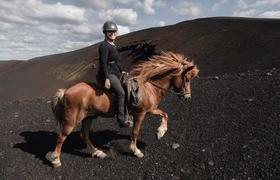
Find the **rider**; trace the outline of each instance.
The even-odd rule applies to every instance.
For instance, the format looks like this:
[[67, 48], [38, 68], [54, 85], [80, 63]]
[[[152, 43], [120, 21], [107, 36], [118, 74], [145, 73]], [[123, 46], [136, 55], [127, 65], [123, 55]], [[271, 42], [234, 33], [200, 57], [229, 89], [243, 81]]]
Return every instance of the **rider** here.
[[122, 69], [120, 62], [120, 56], [118, 52], [117, 48], [114, 42], [117, 36], [118, 27], [117, 27], [116, 23], [115, 23], [111, 21], [108, 21], [104, 23], [103, 28], [103, 33], [105, 34], [105, 38], [103, 42], [100, 44], [99, 49], [99, 65], [100, 63], [99, 69], [97, 75], [97, 80], [102, 84], [103, 84], [106, 89], [110, 89], [111, 88], [115, 93], [117, 97], [118, 103], [117, 116], [117, 120], [119, 124], [120, 127], [129, 127], [130, 125], [129, 120], [128, 122], [125, 118], [125, 92], [121, 84], [120, 79], [121, 76], [123, 72]]

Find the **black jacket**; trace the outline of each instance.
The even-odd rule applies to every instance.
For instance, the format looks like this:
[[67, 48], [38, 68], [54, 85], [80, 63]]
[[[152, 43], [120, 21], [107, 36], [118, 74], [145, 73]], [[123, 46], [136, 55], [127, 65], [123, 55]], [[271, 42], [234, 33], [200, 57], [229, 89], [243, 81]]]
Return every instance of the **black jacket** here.
[[120, 56], [118, 52], [117, 47], [109, 43], [109, 42], [105, 40], [100, 44], [99, 49], [99, 69], [96, 77], [98, 82], [104, 84], [104, 83], [107, 77], [108, 79], [108, 74], [114, 74], [118, 77], [120, 78], [122, 70], [120, 63]]

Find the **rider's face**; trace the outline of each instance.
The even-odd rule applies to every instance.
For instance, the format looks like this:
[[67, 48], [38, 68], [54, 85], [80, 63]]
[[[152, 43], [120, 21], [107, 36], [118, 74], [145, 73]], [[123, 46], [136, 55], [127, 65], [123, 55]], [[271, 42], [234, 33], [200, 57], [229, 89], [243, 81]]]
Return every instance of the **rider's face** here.
[[106, 32], [106, 36], [111, 40], [115, 40], [117, 36], [117, 31], [108, 31], [110, 32]]

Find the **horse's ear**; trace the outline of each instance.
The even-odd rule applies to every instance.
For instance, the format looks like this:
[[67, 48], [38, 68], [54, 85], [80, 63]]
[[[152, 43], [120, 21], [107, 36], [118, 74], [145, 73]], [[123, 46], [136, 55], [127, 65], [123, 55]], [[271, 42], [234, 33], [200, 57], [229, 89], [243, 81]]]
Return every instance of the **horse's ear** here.
[[192, 70], [195, 66], [194, 64], [193, 66], [187, 67], [184, 72], [185, 73], [186, 73]]

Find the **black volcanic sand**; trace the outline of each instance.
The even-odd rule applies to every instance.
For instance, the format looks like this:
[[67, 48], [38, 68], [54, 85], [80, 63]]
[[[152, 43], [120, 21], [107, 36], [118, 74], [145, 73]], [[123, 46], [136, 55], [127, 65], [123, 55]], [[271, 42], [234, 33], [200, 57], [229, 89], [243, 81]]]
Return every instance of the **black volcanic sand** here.
[[[77, 130], [69, 136], [63, 147], [62, 160], [62, 167], [54, 169], [45, 158], [45, 154], [54, 148], [56, 125], [50, 107], [48, 98], [43, 98], [26, 101], [18, 101], [2, 103], [0, 107], [1, 134], [0, 138], [0, 179], [280, 179], [280, 100], [280, 69], [259, 70], [236, 74], [227, 74], [216, 77], [205, 77], [195, 79], [192, 83], [192, 101], [185, 103], [170, 92], [160, 105], [169, 115], [170, 119], [168, 132], [160, 142], [156, 140], [155, 132], [160, 123], [160, 117], [148, 115], [145, 120], [138, 145], [145, 155], [143, 159], [138, 159], [130, 154], [128, 148], [131, 129], [118, 130], [115, 119], [98, 119], [93, 123], [91, 137], [95, 145], [110, 153], [111, 157], [104, 160], [89, 157], [85, 149], [85, 145], [81, 142]], [[176, 150], [171, 147], [174, 143], [180, 144]]]

